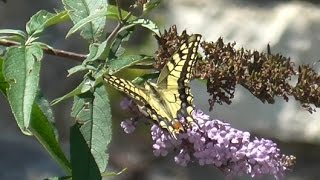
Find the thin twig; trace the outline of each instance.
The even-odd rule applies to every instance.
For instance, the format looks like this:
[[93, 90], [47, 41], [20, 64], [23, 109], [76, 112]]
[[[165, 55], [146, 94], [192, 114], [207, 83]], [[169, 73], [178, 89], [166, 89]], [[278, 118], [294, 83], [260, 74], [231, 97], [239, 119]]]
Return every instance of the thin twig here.
[[130, 17], [132, 13], [130, 11], [126, 16], [122, 21], [122, 22], [120, 21], [115, 28], [114, 30], [113, 28], [113, 30], [108, 37], [106, 41], [107, 41], [107, 45], [108, 44], [112, 43], [109, 41], [113, 40], [120, 30], [124, 25], [124, 24]]
[[120, 1], [118, 0], [116, 0], [116, 3], [118, 10], [120, 21], [120, 23], [123, 23], [122, 12], [121, 13]]
[[[45, 47], [42, 48], [45, 53], [48, 54], [52, 55], [66, 58], [71, 59], [76, 61], [81, 62], [86, 58], [87, 58], [87, 55], [83, 54], [76, 53], [63, 50], [51, 48]], [[6, 46], [8, 47], [13, 46], [17, 46], [21, 45], [20, 43], [8, 40], [0, 39], [0, 45]]]

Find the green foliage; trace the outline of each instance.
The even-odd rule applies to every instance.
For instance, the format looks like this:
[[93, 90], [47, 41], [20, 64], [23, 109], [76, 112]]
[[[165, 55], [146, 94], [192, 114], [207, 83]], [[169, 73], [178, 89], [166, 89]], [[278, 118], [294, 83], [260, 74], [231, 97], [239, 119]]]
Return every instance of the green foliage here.
[[82, 125], [80, 130], [101, 172], [105, 172], [104, 171], [107, 165], [108, 156], [105, 152], [107, 151], [107, 146], [111, 140], [111, 124], [111, 114], [110, 105], [107, 92], [104, 86], [100, 85], [93, 90], [95, 90], [93, 93], [89, 92], [76, 96], [74, 102], [71, 115]]
[[50, 106], [47, 100], [42, 96], [38, 95], [36, 99], [32, 109], [31, 118], [30, 129], [32, 133], [43, 146], [47, 151], [57, 162], [64, 169], [70, 174], [71, 172], [71, 165], [67, 158], [62, 150], [58, 141], [57, 132], [54, 126], [54, 119], [52, 111]]
[[[84, 18], [78, 21], [73, 21], [75, 24], [69, 31], [66, 36], [68, 37], [69, 36], [85, 26], [93, 22], [98, 19], [101, 19], [101, 17], [104, 17], [111, 20], [119, 20], [120, 18], [118, 15], [118, 11], [117, 7], [110, 5], [109, 5], [105, 8], [99, 9], [98, 11], [94, 11], [93, 13], [88, 16], [84, 16]], [[122, 15], [127, 16], [129, 13], [127, 11], [121, 10]], [[132, 16], [131, 18], [133, 18]]]
[[121, 56], [115, 59], [112, 59], [107, 63], [109, 68], [109, 73], [112, 74], [113, 74], [120, 71], [125, 68], [132, 66], [140, 62], [143, 62], [151, 59], [152, 57], [144, 55], [128, 55], [126, 56]]
[[[0, 90], [5, 96], [6, 94], [6, 90], [8, 87], [8, 83], [6, 82], [4, 77], [3, 74], [2, 67], [0, 70]], [[0, 67], [4, 66], [3, 65], [3, 58], [0, 57]]]
[[43, 32], [45, 28], [65, 21], [69, 19], [69, 17], [67, 11], [63, 11], [59, 13], [55, 14], [48, 12], [44, 10], [41, 10], [30, 18], [29, 22], [26, 25], [26, 32], [27, 32], [29, 36], [35, 36]]
[[100, 174], [99, 169], [89, 149], [86, 141], [81, 132], [80, 128], [78, 124], [76, 124], [70, 128], [70, 140], [71, 144], [70, 145], [71, 163], [73, 168], [72, 171], [72, 178], [76, 180], [101, 180], [102, 178]]
[[[142, 84], [147, 81], [156, 79], [161, 80], [168, 76], [170, 68], [162, 68], [165, 63], [173, 59], [172, 55], [177, 49], [187, 34], [178, 35], [174, 27], [162, 35], [156, 23], [147, 18], [148, 14], [160, 5], [161, 0], [136, 0], [134, 5], [124, 8], [117, 6], [121, 0], [115, 0], [116, 5], [108, 4], [108, 0], [62, 0], [63, 8], [53, 12], [42, 10], [34, 14], [26, 24], [25, 31], [14, 29], [0, 29], [0, 91], [7, 100], [18, 126], [23, 134], [34, 137], [65, 172], [62, 177], [51, 177], [50, 180], [89, 180], [99, 180], [107, 176], [116, 176], [122, 173], [125, 169], [118, 173], [112, 172], [106, 172], [109, 158], [108, 147], [112, 139], [112, 124], [111, 105], [109, 101], [110, 95], [102, 82], [105, 74], [111, 75], [131, 69], [137, 69], [143, 71], [143, 75], [136, 77], [131, 83]], [[194, 66], [194, 78], [206, 78], [207, 89], [212, 97], [209, 102], [212, 107], [214, 103], [230, 103], [234, 95], [235, 86], [239, 84], [246, 88], [263, 102], [274, 103], [274, 96], [282, 96], [287, 100], [289, 95], [293, 96], [307, 107], [310, 103], [320, 108], [320, 91], [319, 87], [320, 79], [319, 75], [310, 66], [301, 66], [296, 73], [289, 59], [277, 54], [253, 52], [242, 49], [238, 50], [234, 49], [234, 44], [225, 44], [221, 38], [215, 43], [201, 43], [204, 51], [202, 62]], [[40, 71], [46, 73], [46, 69], [41, 69], [42, 58], [44, 53], [82, 61], [68, 70], [69, 76], [77, 73], [83, 75], [82, 81], [70, 92], [57, 98], [50, 103], [41, 93], [41, 89], [39, 85]], [[88, 44], [87, 55], [74, 53], [56, 49], [41, 41], [42, 37], [47, 36], [46, 29], [66, 22], [74, 24], [65, 36], [75, 35], [79, 34]], [[73, 100], [73, 104], [70, 118], [75, 122], [70, 129], [70, 159], [63, 151], [59, 142], [52, 106], [66, 100]], [[151, 56], [137, 53], [131, 54], [126, 49], [126, 43], [136, 31], [137, 27], [143, 27], [150, 33], [154, 35], [160, 46], [157, 55], [157, 61]], [[178, 80], [178, 85], [185, 83], [180, 77], [184, 76], [191, 77], [191, 67], [187, 67], [186, 73], [175, 76]], [[296, 88], [289, 85], [286, 80], [291, 79], [291, 75], [299, 75]], [[174, 93], [175, 99], [185, 97], [179, 93]], [[119, 89], [123, 88], [124, 81], [118, 81]], [[59, 82], [54, 82], [51, 88], [59, 86]], [[179, 59], [188, 59], [192, 58], [179, 56]], [[172, 67], [180, 67], [179, 63], [175, 63]], [[155, 102], [164, 100], [159, 97]], [[177, 91], [186, 89], [177, 87]], [[189, 86], [185, 92], [189, 93]], [[136, 86], [130, 86], [133, 90]], [[186, 103], [180, 103], [183, 107]]]
[[[66, 10], [67, 10], [70, 17], [74, 24], [76, 24], [82, 20], [83, 19], [95, 13], [97, 10], [104, 9], [107, 7], [107, 0], [85, 0], [81, 1], [73, 0], [64, 0], [62, 1]], [[84, 38], [92, 42], [94, 41], [98, 41], [103, 32], [106, 18], [103, 14], [100, 14], [98, 18], [94, 20], [91, 21], [82, 28], [81, 35]]]
[[13, 40], [14, 40], [21, 43], [25, 41], [27, 38], [27, 34], [24, 32], [20, 30], [8, 29], [0, 29], [0, 39]]
[[3, 74], [6, 81], [9, 85], [7, 92], [8, 100], [12, 109], [12, 111], [16, 119], [17, 123], [21, 130], [24, 134], [31, 135], [29, 128], [33, 103], [38, 89], [40, 68], [41, 60], [43, 55], [42, 50], [39, 46], [33, 45], [31, 46], [26, 46], [14, 47], [8, 48], [3, 65]]
[[[159, 4], [157, 0], [143, 5], [143, 12], [139, 15], [134, 16], [131, 11], [126, 11], [114, 5], [109, 5], [107, 0], [100, 0], [96, 1], [90, 0], [81, 1], [75, 0], [61, 0], [65, 8], [55, 12], [41, 10], [33, 15], [27, 23], [25, 31], [12, 29], [0, 29], [0, 43], [10, 47], [2, 48], [0, 56], [0, 90], [5, 96], [21, 132], [35, 138], [66, 173], [64, 177], [55, 177], [47, 178], [52, 180], [61, 179], [101, 179], [101, 176], [116, 176], [122, 173], [125, 169], [118, 173], [112, 172], [105, 172], [109, 160], [108, 146], [112, 138], [112, 118], [108, 92], [102, 82], [102, 77], [106, 72], [113, 74], [128, 68], [150, 67], [154, 60], [152, 56], [126, 53], [124, 42], [128, 41], [138, 25], [144, 27], [157, 36], [161, 34], [156, 24], [150, 20], [143, 17]], [[72, 21], [74, 25], [65, 37], [80, 32], [81, 36], [89, 42], [88, 48], [89, 53], [82, 63], [75, 66], [69, 70], [69, 75], [80, 72], [84, 72], [83, 81], [72, 91], [54, 100], [50, 103], [41, 94], [41, 88], [39, 82], [43, 53], [58, 55], [59, 52], [48, 44], [40, 41], [41, 37], [45, 35], [46, 31], [49, 27]], [[73, 98], [72, 116], [77, 122], [71, 127], [70, 138], [70, 161], [67, 157], [60, 146], [54, 116], [51, 107], [62, 101]], [[136, 78], [137, 83], [141, 83], [158, 75], [156, 72]], [[105, 32], [106, 22], [119, 24], [109, 33]]]

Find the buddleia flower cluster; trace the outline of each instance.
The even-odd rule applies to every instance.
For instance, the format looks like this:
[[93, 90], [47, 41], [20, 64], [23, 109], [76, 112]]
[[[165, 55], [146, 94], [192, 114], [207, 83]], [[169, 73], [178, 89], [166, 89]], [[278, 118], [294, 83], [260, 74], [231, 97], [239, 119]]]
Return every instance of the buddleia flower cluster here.
[[[226, 123], [216, 119], [212, 119], [200, 110], [195, 110], [193, 114], [195, 124], [193, 125], [184, 132], [177, 135], [177, 139], [175, 139], [166, 131], [155, 124], [151, 126], [151, 135], [153, 142], [153, 152], [155, 156], [166, 156], [171, 152], [176, 153], [173, 161], [182, 166], [186, 166], [191, 163], [195, 162], [202, 166], [212, 166], [218, 168], [227, 175], [227, 177], [237, 176], [246, 174], [252, 177], [258, 177], [264, 175], [271, 175], [275, 177], [275, 179], [280, 179], [284, 177], [287, 171], [291, 170], [295, 162], [295, 157], [282, 154], [277, 146], [277, 144], [270, 140], [251, 136], [249, 132], [245, 132], [231, 127], [229, 123]], [[132, 133], [134, 130], [137, 123], [134, 119], [122, 121], [121, 126], [126, 133]], [[184, 119], [180, 119], [181, 123], [184, 123]]]

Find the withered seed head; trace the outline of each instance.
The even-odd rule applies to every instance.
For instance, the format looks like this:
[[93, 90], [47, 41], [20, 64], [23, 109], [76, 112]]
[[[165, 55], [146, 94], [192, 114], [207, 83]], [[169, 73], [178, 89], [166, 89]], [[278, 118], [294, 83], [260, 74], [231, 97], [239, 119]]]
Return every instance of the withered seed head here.
[[[320, 76], [310, 67], [306, 65], [299, 66], [299, 73], [296, 72], [294, 64], [290, 59], [279, 54], [272, 54], [268, 45], [268, 53], [246, 50], [243, 48], [236, 50], [234, 47], [236, 43], [224, 43], [221, 37], [215, 42], [201, 42], [204, 56], [197, 56], [198, 60], [194, 69], [194, 78], [207, 79], [207, 90], [211, 97], [209, 101], [211, 111], [215, 103], [221, 104], [225, 103], [230, 104], [235, 92], [235, 85], [240, 84], [252, 93], [252, 94], [263, 102], [274, 103], [274, 97], [279, 96], [284, 98], [288, 102], [288, 96], [294, 96], [296, 100], [300, 101], [303, 107], [312, 113], [311, 103], [320, 108]], [[159, 48], [156, 52], [156, 61], [154, 65], [156, 69], [160, 70], [168, 61], [181, 45], [189, 36], [184, 30], [181, 35], [177, 34], [176, 26], [173, 26], [160, 37], [157, 37]], [[294, 87], [289, 84], [291, 77], [298, 74], [298, 84]]]

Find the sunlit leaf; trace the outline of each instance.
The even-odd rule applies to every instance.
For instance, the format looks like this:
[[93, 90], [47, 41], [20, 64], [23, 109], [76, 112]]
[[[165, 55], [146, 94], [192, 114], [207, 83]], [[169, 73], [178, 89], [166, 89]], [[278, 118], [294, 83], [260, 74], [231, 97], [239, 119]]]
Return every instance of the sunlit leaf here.
[[83, 135], [100, 170], [101, 173], [105, 170], [108, 161], [107, 146], [110, 143], [112, 134], [111, 131], [111, 118], [110, 105], [108, 97], [107, 92], [104, 86], [101, 85], [97, 87], [92, 95], [90, 92], [80, 95], [75, 98], [72, 110], [72, 116], [76, 118], [79, 123], [83, 124], [80, 129]]
[[127, 168], [125, 168], [119, 172], [108, 172], [102, 173], [103, 178], [104, 177], [111, 176], [117, 176], [121, 174], [127, 170]]
[[44, 10], [41, 10], [32, 16], [26, 25], [26, 29], [27, 33], [31, 36], [34, 36], [42, 32], [45, 28], [58, 23], [68, 20], [69, 17], [68, 16], [67, 11], [65, 11], [55, 14], [48, 12]]
[[160, 31], [157, 25], [152, 21], [148, 19], [134, 19], [136, 20], [129, 21], [127, 26], [125, 26], [122, 28], [121, 28], [120, 32], [124, 30], [132, 28], [134, 26], [139, 25], [146, 28], [150, 30], [158, 36], [160, 36]]
[[[20, 30], [8, 29], [0, 29], [0, 35], [4, 34], [9, 35], [13, 35], [21, 37], [22, 39], [26, 39], [27, 36], [26, 33]], [[0, 38], [1, 40], [1, 35]]]
[[109, 69], [109, 73], [112, 74], [117, 72], [127, 67], [129, 67], [140, 62], [147, 60], [151, 58], [153, 58], [152, 57], [144, 55], [128, 55], [126, 56], [121, 56], [115, 59], [110, 60], [107, 64]]
[[[67, 37], [74, 33], [80, 29], [87, 24], [91, 22], [101, 18], [102, 17], [104, 17], [108, 19], [119, 20], [119, 15], [118, 8], [115, 6], [109, 5], [107, 8], [101, 9], [80, 20], [70, 29], [66, 36]], [[124, 17], [128, 15], [128, 13], [127, 11], [121, 10], [121, 13]], [[132, 20], [136, 17], [132, 16], [131, 19]]]
[[[82, 20], [93, 14], [95, 14], [101, 10], [106, 8], [108, 4], [108, 0], [85, 0], [81, 1], [73, 0], [64, 0], [62, 1], [63, 3], [65, 8], [68, 12], [71, 19], [75, 25], [79, 23]], [[84, 25], [81, 29], [82, 30], [80, 34], [86, 39], [92, 41], [98, 41], [103, 32], [105, 25], [106, 17], [104, 16], [100, 16], [100, 17], [89, 22]]]

